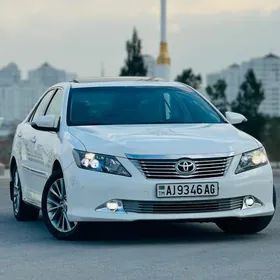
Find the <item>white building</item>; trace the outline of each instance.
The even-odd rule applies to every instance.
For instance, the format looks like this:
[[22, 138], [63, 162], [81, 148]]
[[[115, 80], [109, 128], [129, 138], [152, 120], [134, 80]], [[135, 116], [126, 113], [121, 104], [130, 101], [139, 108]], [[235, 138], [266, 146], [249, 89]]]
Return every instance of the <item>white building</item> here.
[[146, 76], [151, 77], [155, 77], [156, 75], [156, 61], [154, 57], [150, 55], [146, 54], [147, 55], [143, 55], [144, 63], [145, 66], [147, 70], [147, 72]]
[[218, 72], [212, 73], [206, 76], [207, 85], [212, 85], [217, 82], [218, 79], [225, 79], [227, 86], [226, 94], [229, 102], [233, 102], [236, 98], [241, 84], [244, 80], [246, 73], [249, 69], [253, 69], [257, 79], [261, 81], [265, 92], [265, 99], [262, 103], [260, 107], [260, 111], [266, 114], [273, 116], [280, 116], [280, 57], [273, 54], [269, 54], [265, 56], [258, 58], [254, 58], [248, 61], [242, 62], [239, 66], [238, 64], [234, 64], [225, 69]]
[[30, 70], [28, 73], [28, 79], [31, 83], [36, 84], [40, 84], [48, 87], [56, 83], [65, 81], [69, 81], [75, 79], [77, 79], [77, 75], [73, 73], [68, 73], [63, 70], [59, 70], [51, 66], [47, 63], [44, 63], [38, 68], [34, 70]]
[[4, 87], [11, 86], [11, 85], [19, 83], [21, 79], [21, 75], [20, 71], [18, 67], [15, 63], [9, 63], [9, 64], [1, 69], [0, 70], [0, 87]]
[[23, 120], [27, 115], [36, 102], [46, 89], [46, 87], [42, 85], [38, 85], [33, 84], [28, 81], [23, 81], [18, 84], [15, 84], [9, 87], [0, 88], [0, 116], [4, 118], [4, 123], [17, 123]]
[[21, 80], [19, 71], [17, 65], [12, 63], [0, 70], [0, 117], [4, 118], [4, 124], [14, 123], [18, 123], [24, 119], [37, 101], [47, 88], [56, 83], [65, 81], [69, 81], [73, 79], [77, 79], [77, 75], [72, 73], [68, 73], [62, 70], [58, 70], [45, 63], [37, 69], [28, 72], [28, 80]]

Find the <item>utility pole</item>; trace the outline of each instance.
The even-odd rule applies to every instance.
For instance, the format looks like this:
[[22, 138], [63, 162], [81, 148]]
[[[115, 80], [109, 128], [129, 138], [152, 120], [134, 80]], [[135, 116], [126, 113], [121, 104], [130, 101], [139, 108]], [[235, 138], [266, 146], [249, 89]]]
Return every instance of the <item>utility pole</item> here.
[[160, 26], [161, 30], [160, 35], [160, 53], [157, 60], [157, 67], [156, 71], [157, 77], [159, 77], [165, 80], [169, 81], [170, 79], [170, 58], [168, 52], [168, 46], [166, 34], [167, 21], [166, 16], [166, 0], [161, 0], [161, 13]]

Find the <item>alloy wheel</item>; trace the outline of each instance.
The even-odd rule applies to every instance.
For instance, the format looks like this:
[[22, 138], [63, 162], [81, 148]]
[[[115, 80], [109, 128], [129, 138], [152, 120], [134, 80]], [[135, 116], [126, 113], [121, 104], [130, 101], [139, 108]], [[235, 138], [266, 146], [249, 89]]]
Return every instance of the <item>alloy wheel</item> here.
[[14, 174], [13, 187], [13, 203], [15, 215], [19, 213], [20, 205], [21, 193], [19, 179], [18, 171], [16, 170]]
[[70, 232], [76, 227], [78, 223], [76, 222], [70, 222], [67, 215], [67, 199], [66, 195], [64, 179], [60, 178], [53, 183], [50, 188], [47, 195], [47, 211], [49, 219], [54, 228], [61, 232], [65, 233]]

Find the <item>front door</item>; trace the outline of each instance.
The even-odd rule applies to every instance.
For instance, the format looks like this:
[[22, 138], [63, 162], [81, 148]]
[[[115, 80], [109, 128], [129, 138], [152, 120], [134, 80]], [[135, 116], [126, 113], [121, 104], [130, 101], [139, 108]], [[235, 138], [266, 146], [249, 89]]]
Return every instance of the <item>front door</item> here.
[[37, 152], [36, 144], [37, 140], [36, 130], [31, 127], [31, 123], [34, 118], [44, 115], [47, 107], [55, 91], [54, 88], [46, 93], [37, 106], [34, 110], [27, 122], [23, 126], [23, 128], [21, 132], [22, 144], [20, 168], [21, 169], [20, 176], [21, 181], [25, 198], [31, 202], [36, 204], [40, 207], [40, 196], [37, 190], [37, 185], [41, 183], [41, 178], [44, 178], [48, 175], [40, 171], [39, 167], [43, 160], [42, 155]]
[[[37, 174], [37, 184], [33, 186], [33, 189], [36, 189], [36, 193], [40, 196], [40, 202], [43, 191], [45, 185], [47, 180], [51, 174], [54, 161], [57, 159], [57, 151], [60, 151], [61, 144], [60, 133], [44, 131], [37, 130], [33, 129], [33, 134], [36, 139], [34, 146], [34, 154], [37, 160], [36, 164]], [[64, 94], [63, 93], [63, 89], [58, 89], [53, 96], [48, 105], [46, 109], [45, 115], [54, 115], [56, 120], [55, 126], [59, 126], [61, 115], [62, 106]]]

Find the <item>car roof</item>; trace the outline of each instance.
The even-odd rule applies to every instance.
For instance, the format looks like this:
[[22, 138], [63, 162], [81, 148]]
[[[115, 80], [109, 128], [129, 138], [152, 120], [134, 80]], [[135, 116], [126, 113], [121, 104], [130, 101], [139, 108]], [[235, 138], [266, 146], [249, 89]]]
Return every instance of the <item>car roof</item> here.
[[188, 85], [177, 82], [170, 81], [166, 81], [160, 78], [146, 77], [97, 77], [99, 78], [84, 79], [78, 80], [74, 80], [67, 83], [60, 83], [54, 86], [62, 86], [66, 84], [70, 85], [71, 88], [99, 87], [122, 86], [161, 86], [182, 87], [186, 87], [190, 89], [191, 91], [191, 89]]

